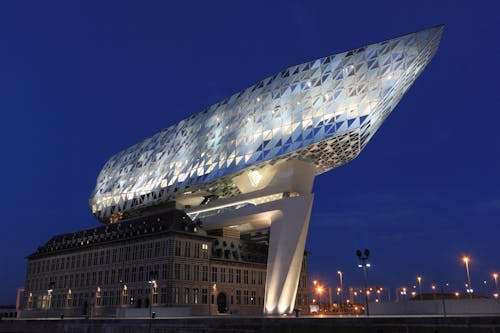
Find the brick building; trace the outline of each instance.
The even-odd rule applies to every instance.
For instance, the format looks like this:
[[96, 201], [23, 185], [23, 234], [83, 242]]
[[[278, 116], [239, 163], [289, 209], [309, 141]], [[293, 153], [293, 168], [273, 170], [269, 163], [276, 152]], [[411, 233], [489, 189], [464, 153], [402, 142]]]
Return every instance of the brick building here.
[[[229, 313], [245, 315], [263, 314], [264, 295], [266, 279], [266, 265], [269, 234], [265, 232], [242, 235], [230, 228], [211, 231], [209, 235], [198, 223], [194, 222], [182, 211], [171, 210], [166, 212], [127, 220], [122, 222], [55, 236], [29, 256], [22, 314], [23, 317], [76, 316], [147, 316], [154, 312], [159, 316], [188, 315], [213, 315], [221, 313]], [[298, 307], [307, 303], [307, 260], [304, 260], [297, 300]]]

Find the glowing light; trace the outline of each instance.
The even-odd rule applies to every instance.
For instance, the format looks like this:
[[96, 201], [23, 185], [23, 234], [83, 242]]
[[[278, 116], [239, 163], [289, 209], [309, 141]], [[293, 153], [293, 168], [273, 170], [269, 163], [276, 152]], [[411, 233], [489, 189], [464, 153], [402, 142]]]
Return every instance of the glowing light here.
[[252, 186], [255, 187], [257, 187], [262, 179], [262, 176], [259, 171], [255, 170], [252, 170], [248, 172], [248, 177]]

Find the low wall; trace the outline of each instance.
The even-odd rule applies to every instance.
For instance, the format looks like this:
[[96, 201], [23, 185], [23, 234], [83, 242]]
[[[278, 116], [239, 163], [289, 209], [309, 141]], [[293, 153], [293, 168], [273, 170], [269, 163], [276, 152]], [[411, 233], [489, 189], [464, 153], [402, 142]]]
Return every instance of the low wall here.
[[231, 332], [240, 333], [277, 333], [281, 332], [292, 333], [352, 333], [356, 332], [371, 333], [394, 333], [399, 332], [426, 333], [463, 333], [467, 332], [482, 333], [500, 332], [500, 317], [426, 317], [422, 318], [410, 317], [406, 318], [368, 317], [352, 318], [330, 317], [321, 318], [317, 317], [298, 318], [290, 317], [285, 318], [219, 316], [215, 317], [196, 317], [172, 319], [130, 319], [62, 320], [0, 320], [0, 332], [32, 333], [36, 332], [67, 333], [141, 333], [149, 332], [160, 333], [199, 333]]
[[500, 301], [488, 299], [463, 299], [457, 300], [453, 299], [419, 300], [403, 301], [394, 303], [390, 302], [369, 303], [369, 310], [371, 315], [417, 315], [421, 314], [426, 315], [485, 315], [500, 315]]
[[155, 313], [155, 318], [172, 317], [181, 317], [192, 316], [192, 309], [189, 307], [154, 307], [150, 310], [149, 308], [116, 308], [116, 318], [132, 317], [136, 317], [149, 318], [150, 314], [150, 311]]

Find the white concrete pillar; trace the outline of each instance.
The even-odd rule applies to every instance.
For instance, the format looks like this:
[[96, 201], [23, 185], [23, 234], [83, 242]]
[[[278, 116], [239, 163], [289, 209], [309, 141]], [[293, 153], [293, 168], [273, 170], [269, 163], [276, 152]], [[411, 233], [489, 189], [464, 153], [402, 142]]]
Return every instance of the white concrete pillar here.
[[310, 217], [314, 194], [308, 194], [297, 197], [282, 200], [280, 210], [282, 213], [277, 220], [272, 220], [267, 268], [264, 310], [264, 314], [278, 314], [289, 313], [293, 311], [300, 275]]

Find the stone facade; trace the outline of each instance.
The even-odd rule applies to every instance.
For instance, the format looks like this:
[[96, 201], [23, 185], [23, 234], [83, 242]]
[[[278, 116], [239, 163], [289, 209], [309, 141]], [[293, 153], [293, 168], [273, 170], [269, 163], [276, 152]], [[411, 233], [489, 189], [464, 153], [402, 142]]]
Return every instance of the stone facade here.
[[[221, 313], [230, 313], [244, 315], [257, 315], [263, 313], [264, 296], [266, 277], [267, 243], [241, 237], [237, 234], [208, 235], [203, 228], [180, 211], [172, 211], [129, 220], [114, 224], [56, 236], [28, 257], [28, 263], [22, 317], [74, 316], [108, 317], [156, 313], [160, 316], [177, 315], [213, 315]], [[305, 260], [298, 295], [299, 306], [307, 297], [307, 260]]]

